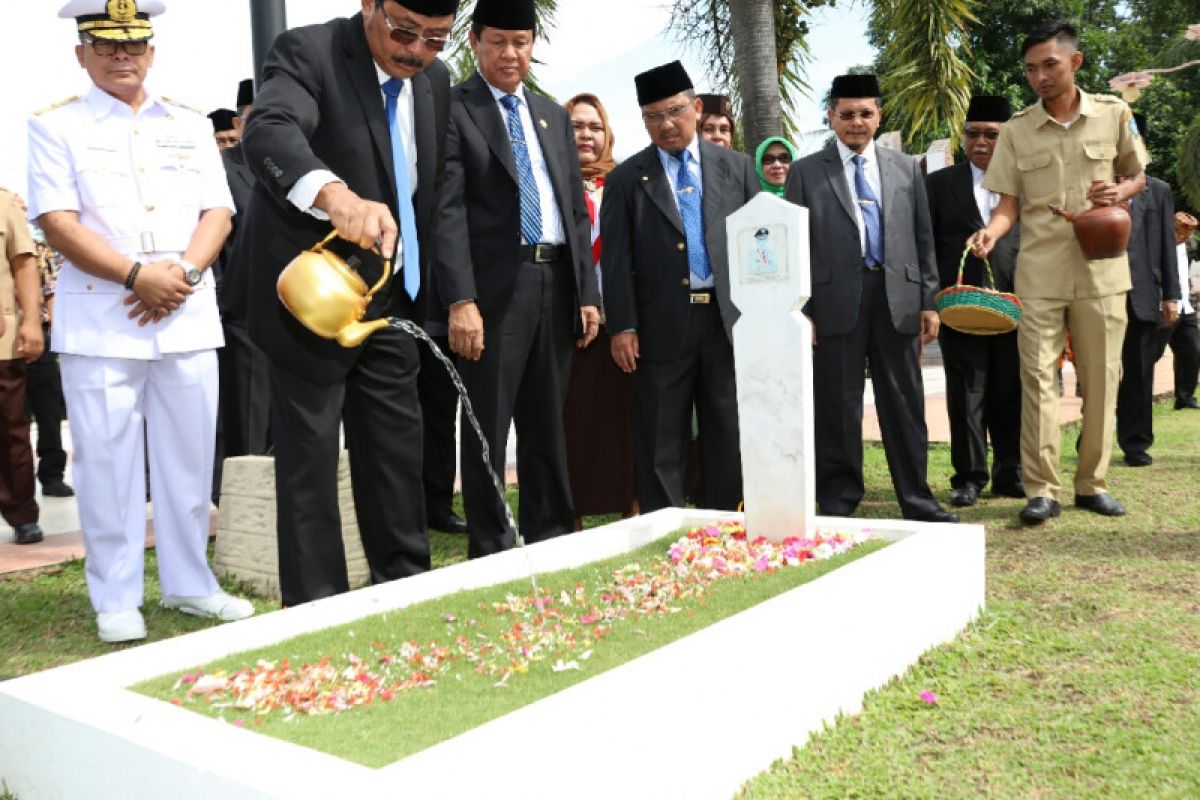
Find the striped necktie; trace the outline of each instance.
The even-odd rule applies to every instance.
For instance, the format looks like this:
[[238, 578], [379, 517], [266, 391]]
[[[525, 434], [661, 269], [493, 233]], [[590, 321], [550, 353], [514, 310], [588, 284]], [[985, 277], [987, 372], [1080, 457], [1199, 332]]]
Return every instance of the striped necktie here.
[[520, 209], [520, 223], [521, 233], [527, 244], [537, 244], [541, 241], [542, 227], [540, 199], [537, 185], [534, 178], [527, 144], [519, 113], [519, 99], [515, 96], [510, 94], [499, 99], [506, 110], [506, 124], [512, 146], [519, 179]]

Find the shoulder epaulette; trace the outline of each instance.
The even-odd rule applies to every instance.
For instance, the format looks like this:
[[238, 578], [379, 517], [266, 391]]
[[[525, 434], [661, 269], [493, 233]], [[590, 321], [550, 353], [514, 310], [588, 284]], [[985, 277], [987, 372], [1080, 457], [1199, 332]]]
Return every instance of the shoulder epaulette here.
[[1119, 103], [1124, 102], [1120, 97], [1110, 94], [1104, 94], [1096, 93], [1089, 96], [1095, 101], [1109, 103]]
[[1027, 114], [1033, 106], [1027, 106], [1013, 113], [1012, 117], [1015, 118], [1023, 116]]
[[203, 116], [203, 112], [199, 109], [193, 106], [172, 98], [165, 95], [160, 95], [161, 100], [176, 106], [193, 112], [199, 115]]
[[57, 102], [47, 107], [34, 112], [35, 116], [41, 115], [48, 112], [76, 101], [80, 99], [80, 95], [74, 95]]

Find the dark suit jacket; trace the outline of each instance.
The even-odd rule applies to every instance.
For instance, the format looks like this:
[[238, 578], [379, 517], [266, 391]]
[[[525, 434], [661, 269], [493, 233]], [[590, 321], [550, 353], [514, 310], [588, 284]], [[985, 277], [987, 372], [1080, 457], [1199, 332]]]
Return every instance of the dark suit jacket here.
[[[487, 327], [501, 320], [509, 305], [520, 260], [520, 199], [516, 166], [504, 119], [487, 84], [478, 72], [451, 90], [450, 119], [447, 132], [445, 175], [438, 211], [436, 276], [437, 310], [442, 319], [451, 304], [474, 298]], [[546, 162], [562, 222], [574, 280], [576, 305], [598, 305], [599, 301], [591, 255], [590, 228], [573, 131], [565, 109], [544, 96], [527, 90], [525, 95]]]
[[[933, 232], [940, 287], [945, 288], [955, 285], [961, 258], [967, 239], [984, 225], [974, 197], [971, 166], [965, 161], [951, 167], [935, 171], [926, 177], [927, 196]], [[989, 261], [997, 289], [1006, 292], [1013, 292], [1016, 261], [1020, 245], [1020, 227], [1018, 222], [993, 248]], [[963, 283], [976, 286], [985, 286], [983, 262], [969, 253], [963, 272]]]
[[[314, 335], [294, 319], [278, 299], [275, 286], [280, 270], [302, 250], [313, 246], [331, 231], [331, 225], [297, 209], [286, 197], [297, 180], [313, 170], [329, 169], [363, 198], [386, 203], [398, 220], [390, 139], [384, 103], [372, 56], [365, 38], [362, 15], [287, 31], [276, 39], [264, 67], [264, 74], [242, 143], [257, 182], [244, 223], [248, 230], [244, 248], [251, 266], [249, 297], [255, 312], [250, 317], [250, 335], [274, 362], [317, 383], [335, 383], [346, 375], [358, 352]], [[422, 290], [414, 304], [395, 279], [374, 298], [367, 311], [366, 319], [392, 314], [422, 321], [433, 251], [432, 227], [443, 162], [442, 145], [448, 110], [449, 81], [445, 64], [438, 60], [412, 79], [417, 165], [417, 189], [414, 202], [423, 269]], [[383, 261], [376, 255], [339, 240], [332, 248], [360, 262], [359, 272], [370, 286], [381, 274]]]
[[[791, 165], [785, 191], [786, 199], [809, 209], [810, 252], [812, 296], [804, 311], [814, 320], [817, 337], [849, 334], [857, 322], [864, 268], [851, 194], [835, 143]], [[937, 290], [937, 272], [925, 185], [916, 159], [877, 145], [875, 149], [879, 163], [882, 193], [886, 292], [893, 326], [900, 334], [919, 334], [921, 310], [934, 310], [933, 297]]]
[[1181, 291], [1178, 278], [1174, 229], [1174, 209], [1172, 193], [1169, 185], [1160, 179], [1147, 176], [1147, 186], [1131, 203], [1132, 225], [1128, 253], [1132, 282], [1129, 298], [1134, 318], [1145, 322], [1162, 323], [1161, 304], [1163, 300], [1181, 299]]
[[[607, 176], [601, 208], [602, 264], [606, 323], [612, 333], [637, 329], [641, 357], [654, 361], [667, 361], [680, 357], [686, 340], [689, 321], [689, 270], [683, 224], [656, 146], [651, 145], [619, 165]], [[730, 296], [726, 227], [726, 218], [761, 190], [752, 159], [747, 155], [699, 141], [706, 244], [715, 281], [718, 304], [729, 337], [739, 313]]]
[[247, 316], [248, 304], [248, 269], [239, 267], [239, 262], [235, 260], [238, 236], [245, 228], [244, 221], [255, 182], [254, 176], [245, 160], [241, 143], [221, 151], [222, 160], [236, 211], [233, 221], [233, 230], [227, 238], [218, 257], [218, 301], [223, 320], [244, 322]]

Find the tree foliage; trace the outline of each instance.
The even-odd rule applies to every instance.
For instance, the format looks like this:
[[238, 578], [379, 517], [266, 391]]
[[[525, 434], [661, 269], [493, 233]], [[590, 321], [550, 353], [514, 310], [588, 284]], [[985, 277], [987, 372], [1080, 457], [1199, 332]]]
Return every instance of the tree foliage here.
[[[727, 0], [674, 0], [668, 30], [676, 40], [691, 49], [703, 59], [709, 83], [715, 92], [728, 94], [733, 101], [735, 116], [744, 121], [743, 127], [751, 127], [748, 117], [760, 113], [759, 109], [746, 106], [743, 101], [734, 49], [731, 19], [731, 3]], [[836, 0], [777, 0], [773, 3], [776, 62], [773, 69], [779, 85], [783, 129], [774, 134], [794, 135], [799, 126], [789, 110], [810, 88], [804, 75], [811, 56], [806, 39], [809, 33], [809, 18], [815, 9], [835, 5]]]

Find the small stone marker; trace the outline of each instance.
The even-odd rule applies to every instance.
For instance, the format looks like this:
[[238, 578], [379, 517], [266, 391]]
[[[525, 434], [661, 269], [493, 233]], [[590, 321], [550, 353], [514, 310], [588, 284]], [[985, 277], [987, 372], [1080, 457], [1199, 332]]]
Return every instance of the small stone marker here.
[[931, 143], [925, 155], [926, 173], [928, 174], [949, 166], [953, 165], [954, 161], [949, 139], [938, 139]]
[[733, 330], [747, 534], [777, 540], [814, 531], [815, 503], [812, 361], [812, 325], [800, 310], [810, 295], [810, 275], [807, 210], [764, 191], [726, 219], [731, 298], [742, 314]]

